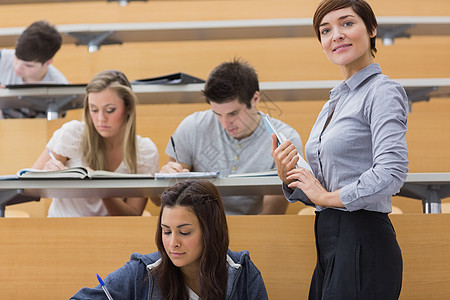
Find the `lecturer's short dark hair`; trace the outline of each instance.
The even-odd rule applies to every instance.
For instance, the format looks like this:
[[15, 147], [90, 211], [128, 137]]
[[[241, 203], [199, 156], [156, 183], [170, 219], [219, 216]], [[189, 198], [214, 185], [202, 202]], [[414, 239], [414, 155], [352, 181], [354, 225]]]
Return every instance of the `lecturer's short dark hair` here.
[[42, 63], [44, 63], [51, 59], [57, 52], [60, 48], [62, 43], [62, 38], [60, 34], [54, 26], [50, 25], [47, 21], [41, 20], [33, 23], [28, 27], [25, 30], [19, 37], [16, 43], [15, 55], [18, 58], [25, 61], [36, 61]]
[[230, 102], [236, 99], [241, 103], [245, 104], [249, 109], [251, 106], [251, 101], [256, 91], [259, 91], [259, 85], [257, 73], [253, 67], [248, 63], [235, 58], [232, 62], [225, 62], [216, 67], [210, 74], [205, 84], [204, 90], [202, 91], [206, 99], [207, 103], [214, 102], [220, 104]]

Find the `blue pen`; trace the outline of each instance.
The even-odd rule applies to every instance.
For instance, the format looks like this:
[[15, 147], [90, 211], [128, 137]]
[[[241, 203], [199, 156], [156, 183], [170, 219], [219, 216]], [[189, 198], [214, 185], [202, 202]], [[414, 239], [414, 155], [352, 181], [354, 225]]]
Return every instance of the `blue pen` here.
[[112, 296], [111, 295], [105, 285], [103, 281], [99, 275], [97, 274], [96, 273], [97, 277], [97, 278], [100, 284], [108, 299], [109, 300], [113, 300]]

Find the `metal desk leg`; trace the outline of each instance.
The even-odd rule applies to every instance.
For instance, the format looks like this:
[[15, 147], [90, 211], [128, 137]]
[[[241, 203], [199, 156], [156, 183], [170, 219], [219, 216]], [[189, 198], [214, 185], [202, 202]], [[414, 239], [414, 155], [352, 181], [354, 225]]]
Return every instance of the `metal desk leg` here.
[[423, 211], [425, 214], [436, 213], [441, 213], [441, 198], [439, 194], [440, 190], [440, 186], [438, 185], [430, 185], [427, 189], [427, 190], [426, 194], [422, 200], [423, 202]]
[[5, 207], [11, 199], [15, 198], [15, 197], [23, 192], [23, 190], [21, 189], [15, 189], [11, 190], [4, 190], [0, 191], [0, 217], [5, 217]]

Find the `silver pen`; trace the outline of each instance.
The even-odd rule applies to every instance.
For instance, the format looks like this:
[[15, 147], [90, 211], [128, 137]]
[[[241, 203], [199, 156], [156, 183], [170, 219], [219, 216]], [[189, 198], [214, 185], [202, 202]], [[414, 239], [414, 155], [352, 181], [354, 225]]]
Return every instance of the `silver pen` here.
[[104, 283], [100, 276], [97, 274], [96, 273], [97, 277], [97, 278], [102, 288], [108, 299], [109, 300], [113, 300], [113, 299], [107, 288]]

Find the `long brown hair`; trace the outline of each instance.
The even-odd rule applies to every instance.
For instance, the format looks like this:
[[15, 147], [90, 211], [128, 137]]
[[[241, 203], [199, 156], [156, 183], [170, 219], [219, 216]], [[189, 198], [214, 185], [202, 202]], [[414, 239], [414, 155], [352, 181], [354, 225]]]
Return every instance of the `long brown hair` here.
[[123, 142], [123, 149], [124, 161], [132, 173], [137, 173], [137, 157], [136, 134], [136, 108], [137, 98], [131, 88], [129, 81], [122, 72], [114, 70], [107, 70], [96, 75], [86, 87], [86, 96], [84, 100], [84, 122], [86, 123], [81, 144], [82, 150], [82, 157], [89, 167], [95, 170], [107, 170], [107, 163], [105, 155], [105, 148], [103, 139], [95, 128], [89, 112], [89, 93], [94, 92], [100, 92], [106, 89], [110, 89], [116, 92], [119, 97], [123, 99], [128, 116], [125, 131]]
[[200, 258], [200, 271], [199, 276], [201, 299], [210, 300], [225, 299], [227, 287], [228, 273], [226, 258], [229, 242], [228, 230], [225, 213], [221, 199], [216, 188], [211, 182], [203, 180], [189, 180], [184, 182], [178, 183], [167, 190], [161, 195], [161, 207], [155, 239], [161, 259], [161, 264], [153, 270], [150, 276], [154, 275], [158, 275], [159, 288], [165, 300], [180, 300], [189, 298], [181, 270], [172, 263], [165, 250], [162, 240], [161, 217], [165, 207], [170, 207], [181, 206], [189, 208], [197, 217], [202, 231], [203, 252]]

